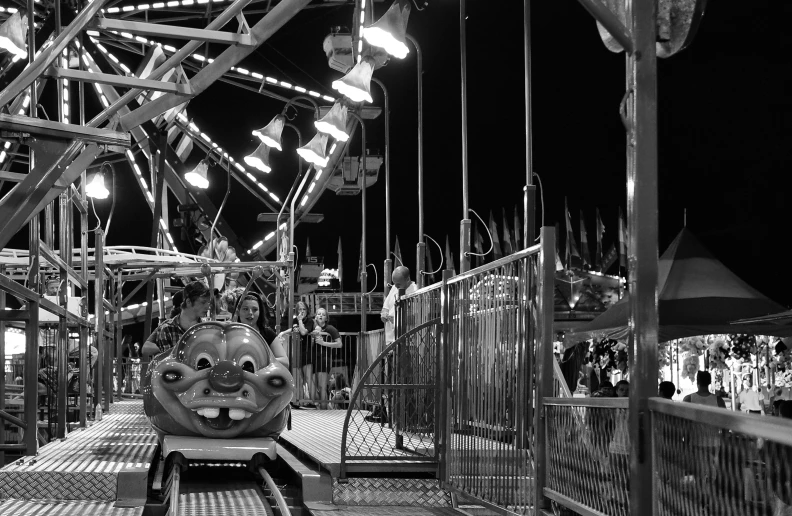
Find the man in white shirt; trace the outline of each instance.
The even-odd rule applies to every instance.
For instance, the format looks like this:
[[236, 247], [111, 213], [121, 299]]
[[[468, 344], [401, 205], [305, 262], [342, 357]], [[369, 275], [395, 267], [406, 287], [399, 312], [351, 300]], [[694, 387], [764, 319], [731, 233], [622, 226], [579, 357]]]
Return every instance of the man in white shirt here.
[[759, 397], [759, 393], [752, 389], [752, 383], [750, 379], [746, 379], [743, 383], [743, 389], [740, 393], [738, 398], [739, 406], [739, 410], [747, 413], [764, 415], [764, 410]]
[[[385, 344], [387, 345], [395, 340], [395, 304], [401, 295], [411, 294], [417, 290], [417, 286], [410, 278], [410, 270], [404, 266], [399, 266], [393, 271], [392, 278], [393, 285], [384, 302], [381, 312], [381, 319], [385, 325]], [[400, 295], [400, 291], [405, 291], [401, 294]]]

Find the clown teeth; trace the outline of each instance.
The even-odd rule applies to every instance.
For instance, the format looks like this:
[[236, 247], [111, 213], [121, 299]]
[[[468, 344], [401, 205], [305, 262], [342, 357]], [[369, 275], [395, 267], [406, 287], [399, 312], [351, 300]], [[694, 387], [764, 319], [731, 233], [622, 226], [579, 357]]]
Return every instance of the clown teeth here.
[[219, 408], [205, 408], [203, 409], [198, 411], [199, 414], [209, 419], [211, 419], [215, 418], [219, 416], [220, 410]]
[[229, 409], [229, 417], [234, 420], [241, 420], [245, 418], [246, 416], [246, 411], [239, 409]]
[[253, 414], [249, 412], [245, 412], [245, 418], [250, 418], [252, 415]]

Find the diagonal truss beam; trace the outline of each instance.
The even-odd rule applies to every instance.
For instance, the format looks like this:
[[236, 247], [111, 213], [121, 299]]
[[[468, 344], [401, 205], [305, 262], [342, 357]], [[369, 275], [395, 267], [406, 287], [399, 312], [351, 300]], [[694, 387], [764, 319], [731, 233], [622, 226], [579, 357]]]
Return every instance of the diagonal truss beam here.
[[97, 18], [91, 23], [92, 27], [100, 29], [121, 31], [133, 34], [140, 34], [178, 39], [196, 40], [204, 42], [248, 46], [253, 46], [256, 41], [248, 34], [244, 34], [213, 30], [199, 29], [177, 26], [119, 20], [106, 18]]
[[[251, 28], [250, 34], [255, 42], [255, 47], [232, 47], [227, 49], [195, 76], [190, 80], [193, 88], [193, 97], [203, 92], [212, 84], [240, 62], [268, 39], [308, 4], [311, 0], [283, 0], [263, 18]], [[185, 98], [170, 94], [166, 94], [121, 117], [121, 127], [126, 130], [138, 126], [164, 112], [183, 103]]]
[[611, 10], [600, 0], [577, 0], [619, 43], [625, 50], [627, 54], [632, 54], [633, 50], [633, 42], [631, 32], [627, 28]]
[[127, 77], [114, 74], [95, 73], [63, 68], [51, 67], [45, 72], [47, 76], [64, 79], [84, 82], [105, 84], [127, 88], [136, 88], [154, 91], [159, 91], [181, 95], [188, 95], [192, 92], [189, 84], [180, 84], [171, 82], [143, 79], [132, 77]]
[[46, 69], [57, 59], [66, 48], [70, 41], [82, 31], [103, 6], [106, 0], [95, 0], [86, 4], [86, 7], [76, 16], [71, 24], [59, 35], [54, 39], [52, 45], [40, 52], [31, 65], [20, 73], [0, 94], [0, 106], [4, 106], [41, 76]]

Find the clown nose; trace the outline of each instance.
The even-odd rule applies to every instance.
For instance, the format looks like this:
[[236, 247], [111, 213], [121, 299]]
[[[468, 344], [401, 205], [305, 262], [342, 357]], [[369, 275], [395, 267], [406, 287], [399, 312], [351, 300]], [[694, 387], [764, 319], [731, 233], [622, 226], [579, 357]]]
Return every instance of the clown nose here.
[[242, 368], [229, 361], [221, 361], [211, 369], [209, 377], [209, 383], [217, 392], [233, 392], [239, 390], [244, 384]]

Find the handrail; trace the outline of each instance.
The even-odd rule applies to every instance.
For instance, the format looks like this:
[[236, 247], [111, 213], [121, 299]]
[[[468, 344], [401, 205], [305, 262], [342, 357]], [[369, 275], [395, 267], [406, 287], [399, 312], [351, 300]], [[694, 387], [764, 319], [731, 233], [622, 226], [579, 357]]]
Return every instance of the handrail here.
[[420, 325], [412, 329], [398, 338], [388, 345], [379, 353], [360, 377], [360, 379], [351, 394], [349, 400], [342, 430], [341, 457], [341, 473], [343, 478], [345, 471], [345, 454], [347, 442], [349, 423], [361, 392], [365, 386], [365, 380], [374, 370], [377, 366], [393, 349], [407, 341], [408, 338], [421, 331], [439, 322], [441, 318], [435, 318]]
[[566, 382], [566, 380], [561, 370], [560, 365], [557, 360], [553, 360], [553, 366], [555, 378], [558, 382], [566, 398], [571, 398], [572, 394], [570, 389]]
[[655, 397], [648, 400], [648, 409], [652, 411], [688, 420], [695, 423], [704, 424], [777, 442], [786, 446], [792, 446], [792, 422], [786, 419], [774, 417], [762, 417], [725, 410], [721, 408], [689, 403], [681, 403]]
[[518, 252], [494, 261], [490, 263], [457, 275], [448, 280], [448, 285], [455, 283], [471, 278], [478, 274], [490, 271], [497, 268], [515, 261], [518, 261], [531, 255], [538, 254], [541, 249], [541, 244], [536, 244]]
[[592, 408], [604, 408], [627, 409], [629, 405], [629, 398], [550, 398], [546, 397], [544, 400], [544, 405], [559, 406], [583, 407]]
[[24, 430], [27, 430], [27, 424], [22, 420], [10, 414], [4, 410], [0, 410], [0, 420], [4, 420], [10, 423], [15, 425]]

